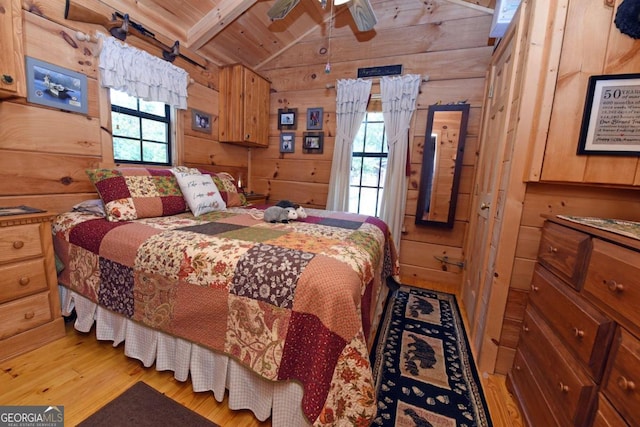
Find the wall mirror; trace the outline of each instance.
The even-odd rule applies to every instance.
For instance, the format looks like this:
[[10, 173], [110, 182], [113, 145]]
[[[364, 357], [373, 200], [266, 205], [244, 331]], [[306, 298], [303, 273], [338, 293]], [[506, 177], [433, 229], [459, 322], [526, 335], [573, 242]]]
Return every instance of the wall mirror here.
[[446, 227], [452, 228], [454, 223], [456, 205], [462, 162], [470, 104], [451, 104], [449, 105], [431, 105], [428, 110], [427, 123], [424, 146], [416, 216], [416, 224]]

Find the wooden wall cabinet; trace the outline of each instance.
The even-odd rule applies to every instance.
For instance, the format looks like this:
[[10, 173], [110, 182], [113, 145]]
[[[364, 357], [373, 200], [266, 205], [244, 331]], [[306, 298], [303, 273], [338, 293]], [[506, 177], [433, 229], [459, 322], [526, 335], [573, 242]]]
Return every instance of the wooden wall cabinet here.
[[22, 9], [20, 0], [0, 0], [0, 98], [17, 97], [26, 97], [26, 82], [25, 73], [22, 22]]
[[49, 213], [33, 214], [0, 217], [0, 361], [4, 360], [39, 347], [65, 335], [64, 321], [61, 315], [51, 230], [51, 222], [56, 215]]
[[[550, 218], [545, 223], [524, 321], [512, 369], [508, 376], [507, 385], [514, 393], [528, 425], [570, 425], [574, 426], [633, 425], [640, 423], [640, 411], [637, 386], [640, 382], [640, 318], [637, 308], [640, 303], [640, 281], [638, 273], [640, 262], [640, 241], [624, 236], [558, 218]], [[583, 271], [581, 275], [565, 274], [575, 267]]]
[[253, 147], [268, 147], [269, 125], [270, 82], [251, 70], [239, 64], [220, 69], [219, 102], [219, 141]]

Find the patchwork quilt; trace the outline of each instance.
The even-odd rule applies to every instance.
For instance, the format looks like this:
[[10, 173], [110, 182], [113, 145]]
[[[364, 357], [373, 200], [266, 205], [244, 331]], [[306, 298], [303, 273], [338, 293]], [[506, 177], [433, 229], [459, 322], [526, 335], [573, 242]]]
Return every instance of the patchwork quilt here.
[[266, 379], [277, 381], [296, 380], [304, 386], [302, 410], [313, 425], [369, 425], [376, 413], [376, 401], [368, 348], [374, 310], [386, 278], [398, 274], [398, 260], [386, 224], [377, 218], [353, 214], [309, 209], [305, 220], [274, 224], [264, 222], [258, 209], [232, 208], [195, 217], [190, 213], [113, 223], [90, 213], [70, 212], [59, 215], [53, 226], [56, 253], [66, 267], [58, 277], [61, 284], [101, 305], [130, 319], [229, 355]]

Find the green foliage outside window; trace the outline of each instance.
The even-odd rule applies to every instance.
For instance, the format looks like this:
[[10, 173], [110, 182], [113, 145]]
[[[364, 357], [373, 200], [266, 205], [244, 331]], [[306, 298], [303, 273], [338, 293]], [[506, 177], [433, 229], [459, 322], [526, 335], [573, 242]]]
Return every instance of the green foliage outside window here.
[[122, 92], [111, 89], [113, 149], [115, 162], [130, 163], [139, 163], [165, 165], [171, 165], [171, 147], [170, 108], [165, 103], [144, 101], [128, 95]]

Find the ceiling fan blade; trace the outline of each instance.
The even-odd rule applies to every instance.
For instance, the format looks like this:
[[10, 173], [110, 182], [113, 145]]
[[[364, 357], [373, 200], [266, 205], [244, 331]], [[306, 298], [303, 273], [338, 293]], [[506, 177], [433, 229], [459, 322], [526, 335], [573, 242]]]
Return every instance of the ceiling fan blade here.
[[301, 0], [277, 0], [267, 13], [268, 16], [273, 20], [283, 19], [299, 2]]
[[372, 30], [377, 21], [375, 14], [368, 0], [352, 0], [349, 5], [349, 9], [359, 31], [367, 31]]

